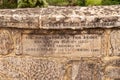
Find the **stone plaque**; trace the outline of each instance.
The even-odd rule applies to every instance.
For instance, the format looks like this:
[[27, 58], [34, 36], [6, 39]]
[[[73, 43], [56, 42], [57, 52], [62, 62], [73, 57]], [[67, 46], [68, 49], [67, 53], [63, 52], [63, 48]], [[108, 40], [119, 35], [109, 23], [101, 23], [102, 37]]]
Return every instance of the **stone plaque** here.
[[87, 53], [87, 55], [91, 54], [89, 55], [101, 54], [101, 40], [102, 36], [97, 34], [85, 34], [69, 35], [63, 35], [57, 34], [53, 35], [52, 33], [52, 35], [48, 35], [34, 34], [23, 34], [22, 37], [22, 42], [23, 54], [34, 54], [38, 55], [43, 54], [41, 55], [46, 54], [59, 54], [57, 53], [64, 54], [79, 54], [86, 55]]

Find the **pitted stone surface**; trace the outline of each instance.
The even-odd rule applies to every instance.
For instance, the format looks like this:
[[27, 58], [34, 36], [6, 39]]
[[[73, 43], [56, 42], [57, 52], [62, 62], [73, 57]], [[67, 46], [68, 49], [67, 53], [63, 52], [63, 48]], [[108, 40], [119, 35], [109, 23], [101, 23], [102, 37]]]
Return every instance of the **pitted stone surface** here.
[[12, 36], [9, 30], [0, 30], [0, 54], [4, 54], [3, 55], [11, 53], [13, 50], [13, 45], [14, 43], [12, 39]]
[[113, 57], [107, 57], [103, 58], [104, 63], [106, 66], [110, 65], [108, 66], [120, 67], [120, 57], [115, 56]]
[[114, 30], [112, 31], [110, 36], [111, 40], [110, 39], [111, 45], [112, 55], [116, 56], [116, 55], [120, 56], [120, 31], [118, 30]]
[[108, 66], [105, 71], [106, 76], [113, 79], [120, 79], [120, 67], [116, 67]]
[[[80, 55], [78, 56], [86, 57], [91, 56], [95, 56], [99, 57], [103, 55], [103, 54], [100, 53], [103, 52], [104, 49], [102, 48], [103, 44], [102, 41], [104, 37], [103, 35], [103, 33], [104, 35], [103, 30], [98, 30], [94, 31], [88, 30], [90, 31], [80, 31], [82, 32], [77, 31], [74, 33], [73, 34], [71, 30], [70, 30], [69, 34], [63, 34], [57, 33], [57, 31], [52, 31], [51, 30], [52, 34], [43, 34], [35, 33], [37, 34], [31, 33], [23, 33], [21, 38], [23, 39], [21, 41], [22, 45], [20, 46], [22, 49], [22, 53], [23, 55], [40, 56], [42, 55], [47, 56], [51, 56], [55, 55], [53, 56], [61, 55], [68, 56], [67, 54], [72, 57], [76, 56]], [[61, 32], [61, 33], [64, 31], [58, 31]], [[49, 33], [48, 30], [47, 33]], [[97, 42], [97, 46], [96, 44]], [[32, 45], [34, 46], [31, 46]]]
[[118, 27], [119, 29], [120, 21], [120, 6], [118, 5], [116, 5], [111, 6], [102, 6], [84, 7], [50, 7], [46, 8], [26, 9], [10, 9], [0, 10], [0, 23], [1, 23], [0, 27], [12, 27], [21, 28], [38, 29], [67, 29], [65, 28], [74, 29], [91, 28], [95, 28], [100, 27], [105, 28]]
[[6, 80], [10, 80], [8, 79], [13, 80], [63, 80], [64, 71], [62, 67], [64, 67], [63, 64], [59, 63], [58, 64], [56, 60], [51, 60], [43, 58], [43, 59], [38, 58], [26, 57], [21, 57], [23, 58], [17, 57], [3, 57], [5, 58], [0, 58], [0, 79], [4, 79], [5, 78]]
[[99, 59], [97, 60], [98, 59], [93, 59], [93, 60], [88, 58], [87, 60], [84, 60], [84, 58], [78, 61], [72, 61], [72, 80], [102, 80], [103, 75], [102, 70], [102, 66]]
[[53, 7], [51, 6], [47, 8], [38, 8], [32, 9], [28, 8], [24, 9], [6, 9], [0, 10], [0, 80], [120, 80], [120, 28], [119, 30], [120, 24], [120, 5], [115, 5], [111, 6], [104, 6], [82, 7]]

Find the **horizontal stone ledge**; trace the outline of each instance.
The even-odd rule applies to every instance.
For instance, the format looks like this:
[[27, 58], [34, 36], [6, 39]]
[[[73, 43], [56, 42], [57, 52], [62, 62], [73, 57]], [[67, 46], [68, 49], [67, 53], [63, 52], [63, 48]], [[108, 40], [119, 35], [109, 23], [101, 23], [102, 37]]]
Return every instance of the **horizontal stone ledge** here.
[[0, 12], [0, 27], [6, 27], [19, 28], [36, 29], [75, 29], [92, 28], [99, 28], [97, 27], [104, 28], [111, 28], [115, 27], [119, 28], [120, 26], [120, 5], [115, 5], [111, 6], [104, 6], [82, 7], [57, 7], [51, 6], [47, 8], [33, 8], [15, 9], [1, 9]]

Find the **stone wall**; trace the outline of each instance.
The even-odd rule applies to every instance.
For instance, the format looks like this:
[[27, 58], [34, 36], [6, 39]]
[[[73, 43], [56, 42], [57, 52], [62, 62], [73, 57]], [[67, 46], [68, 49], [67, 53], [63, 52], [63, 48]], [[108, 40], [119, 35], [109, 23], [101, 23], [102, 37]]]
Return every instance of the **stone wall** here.
[[118, 5], [116, 6], [105, 6], [83, 7], [54, 7], [30, 9], [29, 8], [23, 9], [4, 9], [0, 10], [0, 80], [120, 80], [120, 28], [119, 30], [120, 24], [120, 6]]

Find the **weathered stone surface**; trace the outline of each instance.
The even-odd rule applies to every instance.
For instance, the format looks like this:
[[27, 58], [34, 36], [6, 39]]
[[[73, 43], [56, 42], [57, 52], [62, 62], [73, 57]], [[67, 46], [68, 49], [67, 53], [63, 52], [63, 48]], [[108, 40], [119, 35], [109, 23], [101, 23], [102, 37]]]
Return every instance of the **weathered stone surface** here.
[[13, 10], [15, 9], [11, 10], [7, 9], [8, 10], [4, 9], [6, 10], [2, 9], [4, 10], [0, 10], [0, 25], [1, 23], [0, 27], [12, 27], [16, 28], [14, 27], [19, 28], [36, 28], [37, 27], [38, 29], [39, 25], [39, 15], [40, 11], [32, 9], [27, 9], [23, 10], [25, 9], [21, 9]]
[[120, 24], [120, 5], [115, 6], [104, 6], [82, 7], [52, 7], [44, 8], [28, 9], [6, 9], [0, 10], [0, 80], [120, 80], [120, 28], [119, 30]]
[[11, 32], [10, 34], [9, 30], [1, 30], [0, 28], [0, 54], [4, 54], [3, 55], [11, 53], [13, 50], [13, 43], [14, 43], [12, 39]]
[[111, 33], [110, 37], [111, 39], [111, 49], [110, 47], [112, 54], [110, 54], [115, 56], [116, 55], [120, 56], [120, 30], [113, 30]]
[[[86, 57], [91, 56], [96, 56], [98, 57], [102, 55], [101, 52], [103, 51], [102, 46], [105, 43], [102, 43], [103, 34], [101, 30], [100, 32], [99, 30], [95, 32], [93, 31], [94, 32], [88, 31], [83, 31], [79, 32], [77, 31], [74, 33], [73, 34], [71, 30], [71, 35], [70, 33], [68, 34], [57, 34], [53, 32], [52, 34], [43, 34], [35, 33], [37, 34], [31, 33], [27, 33], [29, 34], [23, 33], [22, 35], [21, 44], [23, 44], [19, 47], [22, 47], [22, 54], [25, 55], [39, 56], [44, 55], [49, 56], [58, 55], [62, 54], [60, 55], [67, 55], [65, 56], [69, 55], [73, 56], [74, 55], [79, 56], [77, 55], [81, 56], [85, 56], [83, 57], [88, 56]], [[60, 30], [59, 32], [61, 32]]]
[[106, 66], [110, 65], [108, 66], [113, 66], [120, 67], [120, 57], [113, 56], [115, 57], [107, 57], [103, 58], [104, 63]]
[[100, 66], [102, 66], [100, 62], [99, 63], [99, 58], [98, 60], [96, 59], [91, 60], [90, 58], [90, 60], [88, 59], [86, 60], [82, 59], [78, 61], [73, 61], [72, 64], [72, 79], [70, 80], [102, 80], [103, 75], [102, 71], [102, 67]]
[[[114, 26], [114, 27], [118, 27], [120, 23], [119, 20], [119, 16], [118, 12], [115, 11], [115, 5], [114, 7], [111, 11], [110, 7], [108, 10], [108, 7], [102, 7], [98, 6], [100, 7], [81, 7], [83, 8], [75, 7], [69, 7], [65, 9], [63, 6], [63, 8], [59, 8], [59, 7], [52, 9], [54, 8], [51, 8], [43, 9], [41, 17], [41, 23], [40, 28], [58, 29], [63, 29], [67, 28], [74, 29], [91, 28], [102, 27], [106, 28], [110, 28]], [[120, 7], [118, 6], [117, 6], [116, 9]], [[101, 8], [101, 10], [98, 9]], [[59, 10], [61, 11], [58, 11]], [[54, 14], [51, 14], [52, 13]]]
[[26, 57], [3, 57], [5, 58], [0, 58], [0, 79], [3, 80], [10, 80], [8, 79], [13, 80], [63, 80], [64, 72], [65, 72], [62, 67], [64, 67], [62, 63], [58, 62], [57, 63], [58, 59], [53, 59], [52, 57], [52, 60], [44, 58], [40, 58]]
[[[105, 37], [104, 36], [104, 30], [100, 29], [96, 30], [97, 31], [91, 30], [80, 30], [82, 31], [76, 30], [61, 30], [63, 31], [57, 30], [59, 31], [53, 30], [31, 30], [9, 29], [1, 29], [1, 44], [4, 44], [6, 48], [3, 47], [3, 45], [1, 45], [1, 54], [6, 54], [11, 53], [19, 55], [22, 54], [22, 55], [37, 56], [44, 56], [42, 55], [49, 56], [63, 56], [80, 57], [89, 57], [94, 56], [99, 57], [105, 54], [104, 46], [104, 42], [103, 42]], [[3, 32], [4, 34], [6, 31], [6, 34], [2, 36]], [[8, 42], [3, 42], [2, 40], [6, 41]], [[8, 39], [4, 38], [7, 36]], [[3, 48], [5, 49], [2, 49]]]
[[115, 79], [120, 79], [120, 67], [116, 67], [108, 66], [105, 71], [105, 73], [108, 78]]
[[45, 28], [54, 29], [74, 29], [91, 28], [95, 28], [100, 27], [105, 28], [118, 27], [119, 29], [120, 21], [120, 5], [115, 5], [111, 6], [102, 6], [84, 7], [51, 7], [45, 8], [27, 9], [15, 9], [9, 10], [11, 9], [0, 10], [0, 27], [12, 27], [21, 28], [38, 29], [47, 29]]

